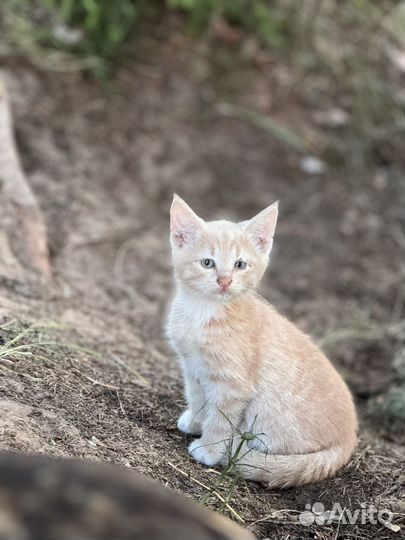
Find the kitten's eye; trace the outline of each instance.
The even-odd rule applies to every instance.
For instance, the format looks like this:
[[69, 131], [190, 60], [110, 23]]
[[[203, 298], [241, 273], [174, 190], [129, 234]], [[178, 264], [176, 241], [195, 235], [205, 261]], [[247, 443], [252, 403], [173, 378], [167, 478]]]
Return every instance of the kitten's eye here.
[[239, 270], [241, 270], [245, 269], [247, 265], [246, 261], [241, 260], [237, 260], [234, 265], [235, 268]]
[[209, 269], [214, 267], [215, 265], [214, 259], [206, 258], [201, 260], [201, 265], [205, 268]]

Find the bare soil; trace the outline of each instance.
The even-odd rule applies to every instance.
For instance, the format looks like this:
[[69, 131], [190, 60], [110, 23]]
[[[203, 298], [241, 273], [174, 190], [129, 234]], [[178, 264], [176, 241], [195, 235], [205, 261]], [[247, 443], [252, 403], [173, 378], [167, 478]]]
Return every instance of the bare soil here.
[[[280, 199], [280, 219], [271, 267], [260, 290], [275, 306], [318, 340], [346, 379], [355, 396], [361, 420], [359, 448], [350, 464], [334, 479], [304, 488], [268, 491], [255, 483], [238, 482], [224, 513], [235, 520], [235, 511], [259, 538], [301, 539], [312, 538], [396, 538], [399, 534], [380, 524], [301, 525], [297, 518], [309, 503], [322, 502], [327, 510], [336, 502], [355, 511], [362, 503], [394, 511], [394, 523], [404, 524], [404, 443], [399, 426], [377, 419], [370, 405], [397, 381], [392, 359], [404, 344], [404, 336], [391, 330], [404, 315], [404, 186], [395, 164], [370, 163], [366, 170], [329, 169], [325, 175], [309, 176], [300, 169], [297, 152], [245, 120], [223, 113], [222, 93], [204, 52], [177, 35], [159, 40], [142, 39], [129, 49], [109, 88], [78, 75], [43, 72], [23, 61], [1, 61], [14, 107], [18, 146], [25, 170], [48, 223], [55, 280], [51, 287], [22, 272], [0, 274], [0, 340], [6, 342], [32, 323], [43, 324], [27, 336], [26, 341], [53, 341], [52, 345], [34, 348], [31, 354], [0, 365], [0, 415], [1, 447], [27, 453], [39, 453], [121, 464], [199, 501], [216, 482], [218, 474], [192, 461], [187, 454], [187, 439], [176, 430], [176, 420], [184, 405], [180, 375], [175, 359], [164, 340], [164, 314], [172, 289], [168, 232], [168, 211], [173, 192], [179, 192], [204, 218], [225, 217], [245, 219], [276, 199]], [[264, 93], [270, 97], [271, 111], [293, 131], [308, 130], [308, 116], [298, 103], [285, 97], [275, 74], [277, 66], [270, 66], [269, 71], [256, 71], [231, 99], [240, 105], [255, 103]], [[232, 480], [216, 488], [225, 496]], [[210, 506], [220, 508], [220, 503], [212, 496]], [[309, 126], [321, 138], [320, 128]]]

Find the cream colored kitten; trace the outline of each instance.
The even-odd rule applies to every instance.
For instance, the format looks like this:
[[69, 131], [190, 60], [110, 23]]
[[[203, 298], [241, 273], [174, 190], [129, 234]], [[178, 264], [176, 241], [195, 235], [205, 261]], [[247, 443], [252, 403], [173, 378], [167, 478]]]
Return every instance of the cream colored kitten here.
[[178, 419], [178, 428], [183, 432], [201, 436], [190, 444], [189, 452], [198, 461], [207, 465], [225, 464], [239, 443], [235, 428], [257, 434], [243, 451], [237, 468], [245, 478], [259, 480], [271, 487], [284, 487], [318, 481], [332, 475], [349, 460], [355, 446], [357, 425], [355, 409], [348, 389], [336, 370], [310, 339], [254, 292], [267, 266], [278, 214], [277, 202], [248, 221], [237, 223], [222, 221], [206, 222], [196, 215], [184, 201], [175, 195], [171, 209], [171, 239], [176, 290], [168, 321], [167, 334], [183, 368], [187, 409]]

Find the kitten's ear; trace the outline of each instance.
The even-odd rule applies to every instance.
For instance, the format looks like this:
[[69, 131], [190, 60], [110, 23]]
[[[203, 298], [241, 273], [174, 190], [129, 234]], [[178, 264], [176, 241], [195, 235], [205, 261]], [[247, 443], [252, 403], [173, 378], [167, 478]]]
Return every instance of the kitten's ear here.
[[180, 248], [186, 246], [190, 246], [195, 243], [202, 231], [204, 222], [193, 211], [178, 195], [174, 194], [170, 212], [170, 222], [171, 238], [172, 244]]
[[245, 230], [251, 237], [254, 243], [259, 250], [265, 253], [269, 254], [273, 243], [273, 238], [277, 221], [278, 213], [278, 200], [251, 219], [242, 223], [241, 224]]

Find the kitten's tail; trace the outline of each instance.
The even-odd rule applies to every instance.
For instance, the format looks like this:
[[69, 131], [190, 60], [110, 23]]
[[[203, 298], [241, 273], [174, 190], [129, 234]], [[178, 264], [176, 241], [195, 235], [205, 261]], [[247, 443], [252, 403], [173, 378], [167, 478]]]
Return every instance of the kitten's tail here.
[[246, 452], [241, 460], [237, 462], [237, 470], [243, 478], [254, 480], [265, 483], [270, 488], [278, 487], [282, 488], [316, 482], [331, 476], [349, 461], [355, 445], [355, 441], [344, 445], [332, 447], [311, 453], [294, 455], [278, 455], [266, 454], [253, 450]]

